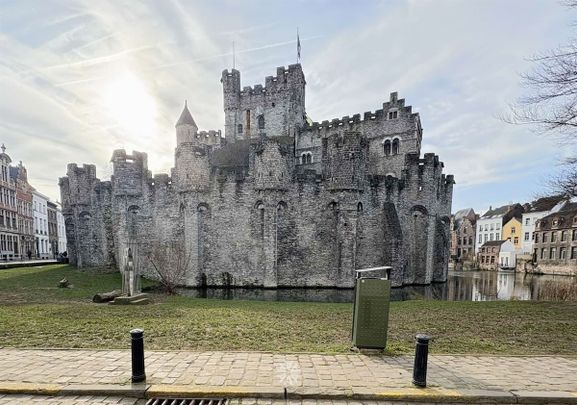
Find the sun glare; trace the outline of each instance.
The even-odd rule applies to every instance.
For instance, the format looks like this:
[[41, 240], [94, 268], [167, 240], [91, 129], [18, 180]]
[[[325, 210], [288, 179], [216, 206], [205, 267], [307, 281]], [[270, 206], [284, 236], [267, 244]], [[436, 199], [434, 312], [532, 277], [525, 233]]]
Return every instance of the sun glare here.
[[157, 109], [155, 100], [149, 93], [143, 82], [138, 77], [133, 74], [127, 73], [112, 80], [103, 90], [103, 103], [108, 116], [110, 118], [130, 137], [149, 137], [153, 136], [156, 130], [156, 117]]

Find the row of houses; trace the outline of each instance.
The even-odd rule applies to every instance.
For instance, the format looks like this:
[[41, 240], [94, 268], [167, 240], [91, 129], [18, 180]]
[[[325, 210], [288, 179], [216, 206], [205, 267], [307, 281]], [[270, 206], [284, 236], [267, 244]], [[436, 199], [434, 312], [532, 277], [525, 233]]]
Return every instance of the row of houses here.
[[27, 171], [21, 161], [14, 166], [10, 157], [6, 152], [6, 148], [2, 144], [0, 158], [0, 259], [5, 261], [31, 259], [44, 259], [55, 258], [66, 251], [66, 239], [64, 221], [60, 207], [46, 196], [34, 189], [28, 182]]
[[527, 270], [526, 263], [530, 263], [531, 269], [546, 273], [563, 273], [572, 274], [577, 273], [577, 200], [561, 196], [552, 196], [538, 199], [528, 204], [510, 204], [493, 209], [492, 207], [482, 215], [478, 215], [471, 208], [458, 211], [452, 216], [451, 231], [451, 257], [455, 263], [473, 268], [488, 269], [515, 269], [521, 261]]

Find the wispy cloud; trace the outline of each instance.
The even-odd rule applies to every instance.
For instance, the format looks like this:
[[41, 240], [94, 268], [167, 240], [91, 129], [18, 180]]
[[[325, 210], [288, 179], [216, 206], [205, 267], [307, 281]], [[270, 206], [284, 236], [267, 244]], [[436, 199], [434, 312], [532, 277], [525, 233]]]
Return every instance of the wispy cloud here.
[[[537, 175], [553, 165], [558, 152], [553, 142], [530, 132], [527, 128], [510, 126], [497, 117], [520, 93], [518, 73], [527, 70], [526, 57], [562, 42], [569, 34], [567, 10], [546, 0], [476, 1], [437, 0], [433, 1], [382, 1], [357, 6], [343, 1], [316, 1], [299, 4], [258, 2], [213, 2], [101, 0], [56, 0], [45, 2], [5, 0], [0, 7], [0, 93], [7, 96], [0, 98], [0, 137], [15, 160], [24, 160], [32, 180], [43, 193], [58, 198], [57, 178], [64, 174], [67, 162], [96, 163], [101, 176], [109, 173], [109, 158], [114, 147], [147, 151], [152, 171], [168, 171], [173, 164], [174, 124], [186, 97], [196, 120], [204, 128], [223, 128], [220, 70], [231, 66], [231, 41], [236, 41], [237, 66], [243, 74], [243, 84], [261, 83], [278, 66], [296, 62], [295, 33], [299, 25], [303, 47], [303, 63], [307, 79], [307, 111], [314, 119], [321, 120], [377, 109], [395, 90], [419, 111], [425, 128], [423, 151], [439, 153], [447, 171], [456, 175], [455, 207], [489, 205], [489, 201], [508, 193], [514, 201], [528, 195]], [[122, 114], [110, 110], [120, 99]]]

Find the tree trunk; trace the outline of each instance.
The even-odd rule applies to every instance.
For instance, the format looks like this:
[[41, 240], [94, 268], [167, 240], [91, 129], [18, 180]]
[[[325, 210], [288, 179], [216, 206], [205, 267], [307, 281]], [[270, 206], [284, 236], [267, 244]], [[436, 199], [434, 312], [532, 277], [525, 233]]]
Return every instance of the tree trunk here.
[[108, 302], [113, 300], [121, 295], [121, 291], [115, 290], [114, 291], [103, 293], [99, 293], [93, 296], [93, 302], [98, 303]]

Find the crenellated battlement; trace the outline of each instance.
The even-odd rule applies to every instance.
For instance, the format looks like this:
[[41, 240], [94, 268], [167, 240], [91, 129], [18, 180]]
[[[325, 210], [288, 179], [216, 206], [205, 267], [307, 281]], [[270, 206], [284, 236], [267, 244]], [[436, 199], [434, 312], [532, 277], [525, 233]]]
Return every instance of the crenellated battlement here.
[[213, 130], [203, 131], [205, 130], [199, 132], [194, 136], [194, 140], [201, 144], [209, 146], [220, 146], [224, 142], [224, 138], [220, 130]]
[[[325, 120], [321, 122], [317, 122], [307, 123], [304, 130], [327, 130], [342, 127], [349, 129], [353, 129], [357, 124], [372, 123], [376, 122], [381, 123], [388, 121], [403, 119], [419, 119], [419, 113], [412, 113], [412, 106], [405, 106], [405, 99], [397, 100], [397, 91], [390, 94], [390, 100], [383, 103], [383, 108], [378, 110], [365, 112], [361, 115], [360, 113], [349, 116], [345, 116], [341, 118], [334, 118], [331, 120]], [[390, 118], [388, 112], [397, 112], [396, 118]]]

